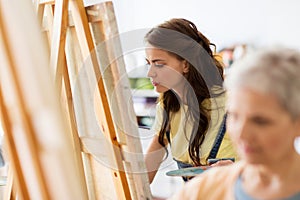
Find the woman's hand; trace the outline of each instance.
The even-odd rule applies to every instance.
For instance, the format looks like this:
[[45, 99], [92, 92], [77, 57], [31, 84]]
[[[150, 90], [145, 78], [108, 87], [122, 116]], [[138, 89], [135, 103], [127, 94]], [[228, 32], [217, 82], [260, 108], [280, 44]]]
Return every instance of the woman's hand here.
[[229, 165], [235, 163], [231, 160], [221, 160], [217, 162], [210, 165], [212, 167], [220, 166], [224, 166]]

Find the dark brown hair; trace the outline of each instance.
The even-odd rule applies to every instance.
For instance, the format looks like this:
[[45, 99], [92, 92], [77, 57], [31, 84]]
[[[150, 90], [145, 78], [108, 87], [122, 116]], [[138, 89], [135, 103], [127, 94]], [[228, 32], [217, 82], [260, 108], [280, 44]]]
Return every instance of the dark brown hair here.
[[[185, 19], [178, 18], [174, 18], [159, 25], [148, 32], [145, 37], [146, 42], [147, 42], [153, 46], [165, 50], [180, 60], [186, 60], [189, 66], [189, 72], [184, 75], [190, 86], [186, 90], [188, 108], [187, 113], [190, 118], [194, 122], [191, 135], [189, 139], [189, 154], [195, 165], [200, 165], [200, 147], [204, 140], [210, 121], [209, 109], [202, 106], [203, 100], [219, 95], [211, 91], [214, 86], [220, 86], [222, 89], [223, 79], [223, 68], [220, 62], [215, 58], [214, 53], [211, 49], [211, 46], [215, 47], [202, 33], [198, 31], [196, 26], [191, 22]], [[168, 90], [160, 95], [159, 100], [162, 104], [165, 111], [164, 113], [162, 126], [159, 135], [159, 142], [164, 148], [166, 144], [164, 142], [166, 131], [170, 130], [169, 123], [171, 113], [179, 112], [180, 106], [180, 102], [175, 94], [172, 90]]]

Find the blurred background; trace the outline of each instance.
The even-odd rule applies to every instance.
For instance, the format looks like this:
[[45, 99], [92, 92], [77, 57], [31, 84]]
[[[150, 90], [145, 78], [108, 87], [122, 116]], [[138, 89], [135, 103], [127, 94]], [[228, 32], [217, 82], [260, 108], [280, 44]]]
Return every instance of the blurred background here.
[[[300, 26], [299, 28], [300, 14], [299, 10], [300, 4], [299, 0], [228, 0], [224, 1], [218, 0], [162, 0], [113, 0], [114, 4], [120, 33], [131, 31], [137, 29], [150, 28], [168, 19], [181, 17], [186, 18], [195, 23], [198, 27], [200, 31], [204, 33], [212, 42], [216, 44], [219, 50], [239, 44], [245, 44], [253, 46], [258, 46], [274, 44], [279, 44], [291, 46], [296, 48], [300, 48]], [[85, 0], [87, 4], [91, 4], [95, 2], [99, 2], [99, 0]]]

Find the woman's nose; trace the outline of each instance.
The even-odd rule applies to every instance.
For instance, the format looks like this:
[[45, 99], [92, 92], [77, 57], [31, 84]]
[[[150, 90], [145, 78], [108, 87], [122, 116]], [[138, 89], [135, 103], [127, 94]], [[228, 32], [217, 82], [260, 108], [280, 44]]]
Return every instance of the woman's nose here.
[[252, 138], [251, 134], [252, 130], [251, 132], [252, 127], [251, 129], [251, 123], [247, 121], [242, 121], [244, 122], [240, 122], [238, 126], [238, 134], [240, 139], [245, 140], [250, 140], [251, 136]]
[[153, 66], [151, 65], [149, 65], [149, 68], [147, 73], [147, 77], [153, 78], [154, 77], [157, 75], [155, 70]]

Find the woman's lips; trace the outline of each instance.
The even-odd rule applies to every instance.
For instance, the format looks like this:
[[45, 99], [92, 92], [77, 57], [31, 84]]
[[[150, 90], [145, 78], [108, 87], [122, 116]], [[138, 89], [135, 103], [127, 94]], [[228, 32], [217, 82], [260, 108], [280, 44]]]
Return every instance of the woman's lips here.
[[253, 147], [249, 145], [242, 145], [241, 148], [244, 152], [244, 153], [248, 154], [252, 154], [256, 152], [256, 148]]
[[159, 83], [154, 81], [152, 81], [152, 85], [155, 86], [159, 85]]

